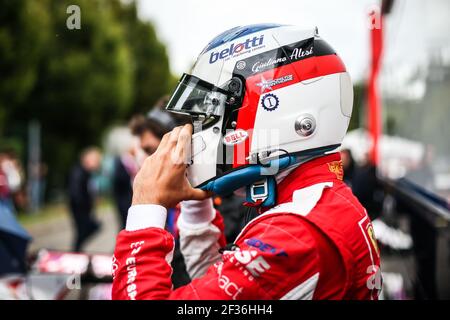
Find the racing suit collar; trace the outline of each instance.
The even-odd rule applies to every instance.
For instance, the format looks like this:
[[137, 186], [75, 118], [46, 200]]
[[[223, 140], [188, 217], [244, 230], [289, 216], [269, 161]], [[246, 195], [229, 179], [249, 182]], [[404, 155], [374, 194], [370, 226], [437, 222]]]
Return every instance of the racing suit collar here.
[[[289, 173], [281, 182], [277, 184], [277, 205], [283, 203], [292, 201], [292, 196], [295, 191], [312, 185], [317, 183], [337, 180], [342, 181], [343, 177], [343, 172], [340, 154], [337, 152], [317, 158], [302, 164]], [[266, 211], [266, 209], [261, 211]]]

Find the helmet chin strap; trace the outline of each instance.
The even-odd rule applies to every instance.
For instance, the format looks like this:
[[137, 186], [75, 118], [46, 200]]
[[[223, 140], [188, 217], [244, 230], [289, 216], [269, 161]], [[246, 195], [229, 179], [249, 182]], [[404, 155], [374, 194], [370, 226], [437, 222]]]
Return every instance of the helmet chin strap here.
[[226, 175], [209, 182], [205, 185], [201, 187], [201, 189], [214, 192], [215, 194], [222, 195], [227, 194], [244, 186], [250, 185], [259, 181], [266, 177], [272, 176], [296, 163], [297, 157], [290, 155], [271, 160], [267, 164], [263, 165], [259, 164], [251, 165], [235, 171], [233, 171]]
[[280, 168], [280, 171], [275, 175], [265, 177], [259, 181], [258, 181], [246, 186], [246, 202], [244, 202], [244, 206], [255, 207], [271, 207], [275, 205], [277, 196], [277, 184], [281, 182], [287, 175], [302, 164], [311, 160], [318, 156], [313, 156], [309, 155], [311, 156], [296, 157], [295, 161], [289, 166], [283, 169]]
[[301, 157], [290, 155], [268, 161], [267, 165], [252, 165], [232, 172], [224, 176], [209, 182], [200, 189], [214, 192], [215, 194], [222, 195], [227, 194], [242, 187], [246, 187], [246, 201], [243, 205], [257, 207], [269, 207], [275, 205], [276, 201], [276, 195], [277, 177], [280, 177], [280, 173], [290, 169], [294, 169], [303, 163], [317, 157], [315, 156], [308, 156]]
[[276, 202], [276, 180], [274, 176], [267, 176], [261, 180], [246, 186], [246, 200], [244, 203], [245, 206], [252, 207], [272, 207]]
[[225, 195], [246, 186], [246, 201], [243, 205], [258, 207], [270, 207], [276, 204], [276, 191], [277, 179], [283, 178], [283, 172], [287, 169], [292, 169], [294, 165], [298, 166], [315, 158], [325, 155], [326, 153], [336, 149], [340, 145], [331, 145], [326, 147], [310, 150], [301, 154], [289, 154], [270, 160], [264, 164], [260, 164], [250, 165], [241, 169], [233, 171], [209, 182], [200, 188], [206, 191], [211, 191], [216, 194], [221, 195]]

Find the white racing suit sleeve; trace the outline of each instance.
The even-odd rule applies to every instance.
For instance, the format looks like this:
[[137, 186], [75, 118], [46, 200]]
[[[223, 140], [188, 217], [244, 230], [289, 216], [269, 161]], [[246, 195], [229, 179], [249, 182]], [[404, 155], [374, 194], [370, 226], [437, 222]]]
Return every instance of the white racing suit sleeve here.
[[143, 204], [139, 205], [133, 205], [129, 208], [127, 217], [126, 226], [126, 230], [130, 231], [134, 231], [148, 228], [153, 227], [164, 229], [166, 221], [167, 213], [167, 209], [163, 206], [152, 204]]
[[212, 199], [209, 198], [201, 201], [190, 200], [181, 202], [181, 213], [177, 223], [178, 225], [180, 240], [180, 250], [184, 257], [187, 272], [192, 279], [203, 276], [208, 268], [222, 258], [218, 251], [220, 247], [219, 242], [222, 232], [213, 222], [216, 216], [216, 210], [214, 209]]

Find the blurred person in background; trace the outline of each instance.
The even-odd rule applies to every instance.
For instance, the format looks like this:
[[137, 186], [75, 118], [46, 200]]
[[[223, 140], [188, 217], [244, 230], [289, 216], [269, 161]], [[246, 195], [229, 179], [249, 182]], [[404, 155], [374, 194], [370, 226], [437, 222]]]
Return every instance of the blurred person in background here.
[[373, 220], [380, 216], [382, 210], [382, 206], [384, 198], [384, 193], [380, 184], [377, 178], [377, 167], [369, 161], [368, 155], [366, 155], [360, 165], [355, 162], [351, 170], [350, 186], [353, 192], [353, 193], [367, 211], [370, 218]]
[[356, 170], [357, 166], [353, 157], [352, 153], [350, 149], [344, 149], [340, 151], [342, 163], [344, 173], [344, 177], [343, 178], [345, 183], [350, 187], [352, 186], [352, 181], [354, 173]]
[[162, 97], [151, 111], [146, 115], [139, 114], [134, 116], [131, 120], [129, 126], [132, 134], [139, 139], [141, 149], [145, 152], [146, 156], [153, 154], [156, 150], [163, 136], [173, 128], [180, 124], [184, 124], [182, 116], [178, 117], [167, 112], [164, 109], [167, 102], [167, 97]]
[[5, 155], [4, 153], [0, 153], [0, 201], [1, 205], [6, 204], [7, 200], [10, 195], [10, 191], [9, 187], [8, 178], [7, 174], [3, 168], [3, 163], [5, 160]]
[[93, 213], [95, 202], [95, 189], [92, 183], [92, 174], [100, 169], [102, 157], [100, 150], [96, 147], [87, 147], [81, 154], [79, 162], [75, 164], [70, 173], [68, 183], [69, 206], [75, 227], [76, 232], [73, 247], [73, 252], [80, 252], [87, 239], [93, 235], [99, 230], [100, 226], [99, 222], [94, 218]]
[[0, 164], [2, 176], [0, 183], [0, 189], [4, 189], [0, 193], [2, 193], [2, 197], [5, 202], [4, 203], [11, 206], [11, 210], [15, 211], [15, 207], [23, 208], [25, 205], [25, 196], [23, 191], [24, 181], [24, 175], [22, 167], [20, 162], [14, 151], [9, 150], [4, 152], [0, 153]]
[[128, 129], [117, 131], [117, 134], [113, 138], [117, 148], [117, 154], [114, 159], [112, 177], [113, 198], [119, 215], [120, 226], [121, 230], [125, 227], [127, 214], [132, 198], [132, 182], [139, 168], [137, 158], [138, 158], [136, 142]]
[[23, 181], [23, 175], [20, 164], [15, 155], [10, 152], [0, 152], [0, 275], [15, 273], [24, 273], [26, 269], [26, 252], [28, 244], [31, 240], [29, 234], [20, 225], [17, 220], [13, 197], [20, 192]]

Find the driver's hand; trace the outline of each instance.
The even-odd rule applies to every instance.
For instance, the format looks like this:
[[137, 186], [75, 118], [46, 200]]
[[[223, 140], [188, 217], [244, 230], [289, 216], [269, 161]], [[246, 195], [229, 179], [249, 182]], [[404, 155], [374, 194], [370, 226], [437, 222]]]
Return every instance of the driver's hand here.
[[133, 196], [132, 205], [145, 204], [157, 204], [169, 208], [175, 207], [180, 202], [184, 200], [202, 200], [212, 195], [208, 192], [192, 188], [186, 176], [186, 167], [190, 157], [192, 131], [193, 129], [191, 125], [186, 125], [182, 127], [177, 127], [163, 137], [159, 146], [155, 153], [148, 157], [135, 177], [133, 185]]

